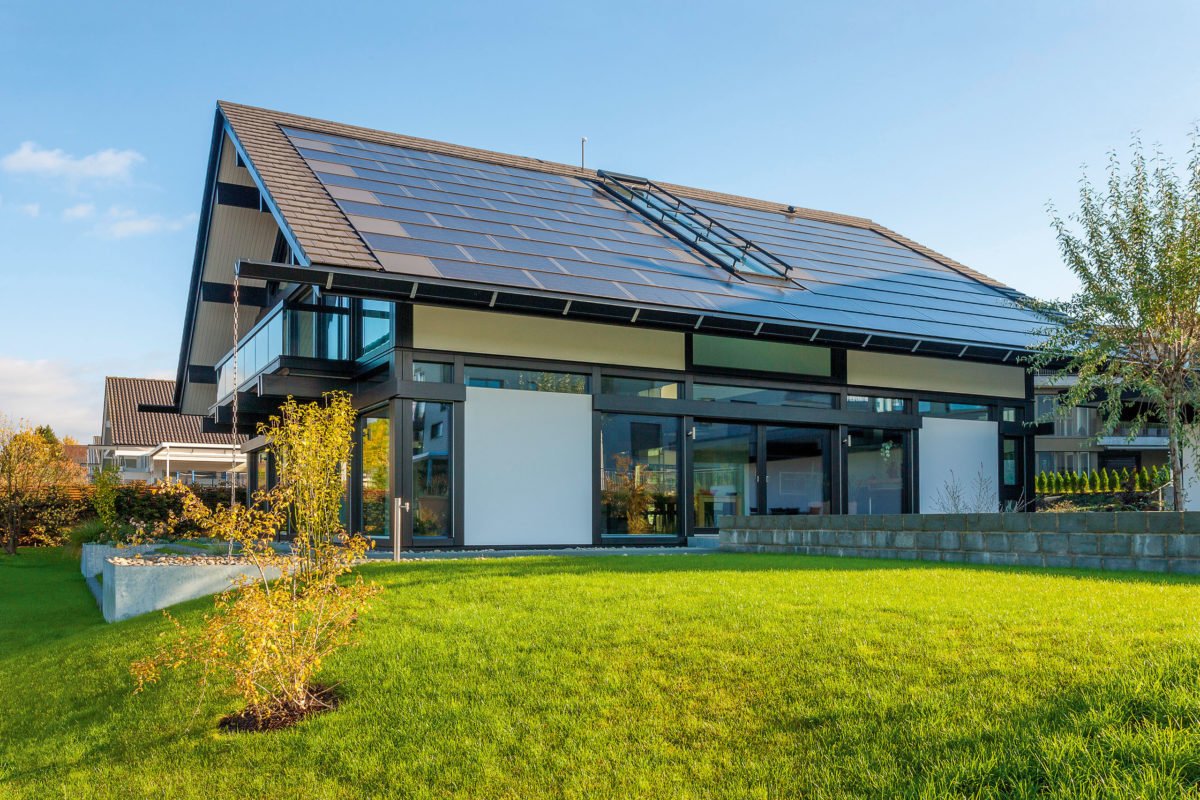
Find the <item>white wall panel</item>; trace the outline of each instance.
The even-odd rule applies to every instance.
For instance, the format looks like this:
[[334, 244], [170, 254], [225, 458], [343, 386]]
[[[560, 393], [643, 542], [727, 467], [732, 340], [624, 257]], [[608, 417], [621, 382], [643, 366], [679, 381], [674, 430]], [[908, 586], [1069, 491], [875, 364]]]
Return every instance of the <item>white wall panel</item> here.
[[947, 510], [938, 507], [939, 494], [945, 495], [947, 484], [952, 480], [960, 487], [968, 500], [973, 501], [977, 494], [978, 477], [981, 471], [990, 485], [989, 500], [991, 504], [987, 511], [999, 511], [998, 458], [998, 428], [995, 422], [932, 417], [924, 417], [918, 434], [920, 511], [924, 513], [940, 513]]
[[480, 546], [590, 544], [592, 540], [592, 397], [588, 395], [467, 387], [464, 414], [464, 544]]

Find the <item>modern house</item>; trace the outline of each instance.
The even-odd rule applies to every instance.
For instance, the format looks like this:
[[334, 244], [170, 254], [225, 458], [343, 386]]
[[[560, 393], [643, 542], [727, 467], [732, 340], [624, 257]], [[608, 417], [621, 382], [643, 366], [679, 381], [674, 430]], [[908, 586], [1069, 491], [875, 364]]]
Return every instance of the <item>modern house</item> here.
[[[348, 391], [360, 411], [355, 462], [348, 470], [347, 511], [352, 529], [374, 536], [382, 547], [504, 547], [686, 542], [686, 537], [713, 533], [722, 514], [890, 514], [941, 510], [947, 485], [985, 483], [989, 508], [1017, 504], [1031, 486], [1033, 386], [1018, 360], [1043, 322], [1017, 304], [1015, 291], [870, 220], [356, 127], [222, 102], [217, 109], [173, 403], [183, 415], [206, 415], [206, 431], [230, 432], [236, 397], [238, 431], [248, 432], [286, 397], [317, 398], [332, 388]], [[252, 489], [273, 480], [273, 466], [260, 438], [247, 442]]]
[[203, 417], [194, 415], [183, 415], [174, 410], [175, 381], [138, 378], [106, 377], [101, 435], [95, 437], [88, 453], [88, 464], [92, 474], [110, 464], [119, 468], [123, 482], [153, 483], [168, 478], [192, 485], [227, 485], [231, 482], [244, 484], [245, 457], [240, 448], [247, 436], [203, 431]]

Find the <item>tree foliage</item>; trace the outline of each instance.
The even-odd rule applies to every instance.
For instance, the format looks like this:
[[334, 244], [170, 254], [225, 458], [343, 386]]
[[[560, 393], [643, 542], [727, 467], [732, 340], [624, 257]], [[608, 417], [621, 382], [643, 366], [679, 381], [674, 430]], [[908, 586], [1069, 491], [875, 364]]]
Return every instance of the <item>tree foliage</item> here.
[[[0, 416], [0, 513], [6, 529], [5, 550], [15, 556], [21, 531], [34, 509], [41, 506], [68, 487], [81, 484], [87, 479], [83, 468], [67, 459], [57, 438], [47, 426], [35, 428], [24, 422], [15, 422]], [[68, 519], [52, 519], [47, 524], [56, 526], [70, 524]], [[41, 536], [58, 536], [58, 530], [41, 530]]]
[[1082, 286], [1068, 301], [1033, 301], [1033, 307], [1054, 318], [1031, 362], [1033, 368], [1058, 370], [1065, 391], [1059, 398], [1059, 411], [1098, 401], [1103, 436], [1111, 435], [1127, 413], [1131, 396], [1142, 399], [1130, 426], [1135, 432], [1153, 420], [1168, 428], [1169, 458], [1176, 508], [1182, 508], [1186, 491], [1183, 480], [1185, 451], [1195, 449], [1198, 434], [1190, 422], [1191, 410], [1200, 404], [1200, 387], [1192, 374], [1200, 351], [1200, 132], [1193, 131], [1188, 161], [1181, 176], [1174, 163], [1157, 149], [1148, 154], [1135, 138], [1129, 165], [1124, 167], [1116, 153], [1110, 153], [1105, 184], [1098, 187], [1084, 175], [1079, 188], [1079, 210], [1065, 219], [1051, 206], [1052, 223], [1064, 261]]

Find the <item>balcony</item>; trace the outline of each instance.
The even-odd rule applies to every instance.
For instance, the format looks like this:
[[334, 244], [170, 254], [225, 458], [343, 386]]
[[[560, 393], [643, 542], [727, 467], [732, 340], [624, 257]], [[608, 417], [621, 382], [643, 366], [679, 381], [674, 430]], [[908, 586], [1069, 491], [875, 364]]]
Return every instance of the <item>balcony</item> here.
[[[1106, 436], [1099, 437], [1098, 444], [1104, 447], [1116, 449], [1167, 449], [1169, 433], [1167, 426], [1157, 425], [1148, 425], [1140, 428], [1135, 428], [1128, 426], [1119, 426]], [[1130, 434], [1135, 434], [1132, 439]]]
[[[310, 363], [323, 362], [345, 362], [351, 359], [350, 348], [350, 312], [348, 307], [281, 304], [253, 326], [236, 349], [227, 354], [217, 365], [217, 401], [222, 401], [232, 395], [235, 389], [242, 390], [262, 373], [281, 371], [290, 360], [304, 360]], [[233, 385], [235, 362], [237, 386]]]

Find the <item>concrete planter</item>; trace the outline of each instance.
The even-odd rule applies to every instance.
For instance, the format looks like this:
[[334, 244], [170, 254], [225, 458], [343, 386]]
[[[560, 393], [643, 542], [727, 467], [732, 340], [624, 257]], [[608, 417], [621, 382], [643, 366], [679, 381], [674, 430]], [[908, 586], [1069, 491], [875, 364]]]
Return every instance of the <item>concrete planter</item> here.
[[[228, 589], [242, 577], [257, 577], [259, 571], [251, 564], [163, 564], [125, 565], [106, 560], [103, 565], [102, 598], [102, 611], [106, 622], [116, 622]], [[279, 577], [279, 570], [268, 570], [267, 575], [271, 580]], [[127, 549], [118, 554], [123, 556], [130, 554]]]
[[81, 572], [85, 578], [91, 578], [101, 574], [107, 559], [114, 557], [132, 557], [153, 552], [160, 546], [153, 544], [119, 547], [109, 544], [88, 543], [82, 545], [81, 566]]

